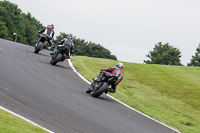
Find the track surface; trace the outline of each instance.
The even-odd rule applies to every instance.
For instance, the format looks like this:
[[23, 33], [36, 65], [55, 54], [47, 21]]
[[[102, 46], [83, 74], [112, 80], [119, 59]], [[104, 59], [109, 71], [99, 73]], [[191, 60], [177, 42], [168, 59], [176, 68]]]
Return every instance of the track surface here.
[[40, 125], [58, 133], [173, 133], [176, 132], [139, 114], [129, 109], [103, 94], [100, 98], [94, 98], [84, 92], [89, 85], [74, 73], [66, 61], [62, 63], [58, 63], [56, 67], [49, 64], [50, 58], [49, 51], [44, 50], [37, 54], [33, 53], [34, 48], [29, 46], [0, 39], [0, 105], [21, 115], [39, 124]]

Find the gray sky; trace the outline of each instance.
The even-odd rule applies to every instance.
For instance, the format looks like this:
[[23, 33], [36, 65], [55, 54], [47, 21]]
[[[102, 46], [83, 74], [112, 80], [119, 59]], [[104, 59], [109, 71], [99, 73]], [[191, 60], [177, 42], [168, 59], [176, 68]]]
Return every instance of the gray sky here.
[[191, 57], [195, 54], [197, 48], [200, 42], [200, 7], [199, 9], [200, 1], [198, 0], [97, 0], [26, 0], [10, 0], [10, 2], [17, 4], [20, 9], [25, 13], [29, 12], [45, 26], [49, 24], [54, 24], [55, 28], [55, 36], [59, 35], [60, 32], [71, 33], [79, 38], [98, 43], [109, 49], [111, 53], [117, 56], [118, 60], [122, 61], [138, 63], [143, 63], [143, 61], [148, 59], [146, 56], [154, 47], [158, 42], [167, 43], [172, 46], [178, 48], [181, 52], [181, 63], [185, 65], [190, 62]]

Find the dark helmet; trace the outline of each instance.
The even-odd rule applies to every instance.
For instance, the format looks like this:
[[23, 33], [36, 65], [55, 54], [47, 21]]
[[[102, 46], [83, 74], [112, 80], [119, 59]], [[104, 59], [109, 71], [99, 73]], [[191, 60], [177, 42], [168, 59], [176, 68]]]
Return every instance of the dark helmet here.
[[52, 23], [51, 25], [52, 29], [54, 29], [54, 25]]
[[67, 39], [69, 40], [72, 40], [72, 37], [70, 36], [69, 35]]
[[119, 62], [116, 64], [116, 67], [123, 69], [124, 65], [123, 63]]

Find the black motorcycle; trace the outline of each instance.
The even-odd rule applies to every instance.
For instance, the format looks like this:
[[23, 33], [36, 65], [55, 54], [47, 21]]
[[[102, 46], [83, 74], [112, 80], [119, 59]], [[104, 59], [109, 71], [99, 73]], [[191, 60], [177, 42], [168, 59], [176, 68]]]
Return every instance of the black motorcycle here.
[[55, 65], [59, 62], [63, 62], [66, 58], [69, 59], [70, 58], [69, 53], [69, 52], [71, 48], [71, 44], [64, 44], [63, 46], [59, 47], [58, 47], [56, 52], [52, 54], [52, 58], [50, 62], [52, 65]]
[[35, 47], [34, 53], [38, 54], [40, 50], [45, 49], [48, 45], [47, 38], [48, 36], [44, 34], [40, 34], [36, 42]]
[[107, 95], [108, 91], [108, 86], [117, 81], [117, 77], [112, 75], [113, 74], [107, 74], [100, 72], [99, 76], [98, 76], [94, 79], [93, 80], [93, 84], [90, 85], [90, 89], [86, 90], [86, 93], [91, 93], [93, 97], [97, 98], [98, 97], [104, 93], [104, 91]]

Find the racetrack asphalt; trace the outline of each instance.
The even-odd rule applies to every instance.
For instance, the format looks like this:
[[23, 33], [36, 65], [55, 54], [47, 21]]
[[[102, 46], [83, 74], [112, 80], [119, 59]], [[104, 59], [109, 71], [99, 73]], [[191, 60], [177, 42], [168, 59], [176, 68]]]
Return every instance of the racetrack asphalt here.
[[128, 108], [107, 96], [102, 94], [99, 98], [94, 98], [86, 93], [84, 91], [90, 86], [78, 76], [73, 71], [66, 60], [57, 64], [56, 66], [52, 66], [50, 63], [51, 56], [49, 55], [50, 51], [46, 50], [42, 50], [39, 54], [34, 54], [34, 47], [25, 45], [2, 39], [0, 39], [0, 106], [2, 106], [33, 121], [46, 128], [57, 133], [175, 133], [177, 132], [152, 120]]

